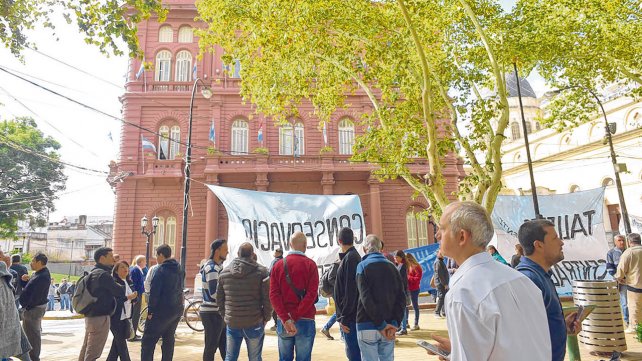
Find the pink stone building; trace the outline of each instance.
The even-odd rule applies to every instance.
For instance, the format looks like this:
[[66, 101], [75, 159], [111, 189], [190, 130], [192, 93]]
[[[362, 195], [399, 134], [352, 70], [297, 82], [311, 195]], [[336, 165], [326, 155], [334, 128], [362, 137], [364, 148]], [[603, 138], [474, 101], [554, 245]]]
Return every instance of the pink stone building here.
[[[210, 184], [264, 191], [316, 194], [359, 194], [362, 203], [367, 231], [381, 235], [388, 251], [434, 243], [432, 224], [415, 216], [428, 206], [423, 198], [412, 199], [413, 191], [403, 180], [380, 182], [370, 174], [376, 165], [349, 162], [354, 137], [365, 131], [358, 126], [360, 114], [370, 111], [371, 106], [365, 94], [356, 94], [348, 99], [349, 109], [335, 114], [326, 129], [327, 146], [332, 147], [330, 152], [320, 152], [326, 142], [309, 104], [300, 106], [301, 118], [292, 119], [292, 126], [278, 127], [268, 118], [253, 114], [250, 104], [243, 104], [239, 92], [239, 64], [224, 65], [219, 54], [208, 54], [197, 60], [198, 40], [191, 30], [203, 25], [194, 21], [196, 10], [192, 1], [169, 1], [170, 11], [164, 24], [152, 19], [139, 24], [140, 44], [145, 54], [145, 61], [153, 64], [153, 69], [140, 73], [141, 61], [132, 59], [125, 92], [122, 96], [123, 116], [128, 123], [123, 125], [119, 161], [112, 165], [112, 176], [129, 174], [116, 184], [116, 201], [113, 245], [125, 260], [145, 252], [145, 236], [141, 234], [140, 217], [157, 215], [161, 220], [152, 245], [163, 243], [171, 245], [178, 259], [181, 245], [185, 145], [171, 140], [178, 139], [183, 143], [187, 142], [189, 105], [194, 74], [212, 89], [213, 95], [209, 100], [196, 93], [193, 112], [191, 205], [188, 224], [187, 283], [197, 271], [197, 264], [209, 254], [209, 243], [217, 237], [227, 237], [227, 216], [224, 207], [203, 184]], [[449, 192], [455, 190], [458, 177], [463, 174], [455, 158], [448, 158], [444, 174], [449, 185]], [[143, 137], [155, 146], [157, 152], [142, 150], [141, 141]], [[426, 169], [426, 161], [419, 158], [412, 168], [420, 173]], [[268, 154], [256, 153], [256, 148], [266, 148]], [[215, 143], [211, 140], [213, 126]]]

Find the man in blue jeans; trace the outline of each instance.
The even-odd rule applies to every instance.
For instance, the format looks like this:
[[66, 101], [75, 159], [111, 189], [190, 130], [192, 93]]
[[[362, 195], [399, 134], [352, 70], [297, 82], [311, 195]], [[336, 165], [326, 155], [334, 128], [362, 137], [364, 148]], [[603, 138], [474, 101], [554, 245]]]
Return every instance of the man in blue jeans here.
[[247, 242], [240, 245], [238, 252], [238, 258], [234, 259], [219, 275], [216, 293], [216, 304], [227, 325], [225, 361], [236, 361], [239, 356], [242, 341], [245, 340], [247, 347], [249, 361], [262, 361], [262, 350], [265, 333], [264, 329], [265, 325], [271, 317], [272, 311], [269, 296], [269, 275], [267, 269], [253, 260], [254, 250], [252, 244]]
[[357, 267], [356, 274], [357, 286], [359, 293], [356, 324], [357, 336], [362, 359], [367, 361], [388, 360], [394, 360], [394, 342], [397, 329], [404, 317], [406, 306], [406, 295], [400, 274], [395, 266], [382, 255], [383, 242], [376, 235], [368, 235], [364, 243], [364, 250], [366, 254]]
[[[620, 259], [623, 253], [626, 249], [625, 237], [622, 235], [618, 235], [614, 237], [614, 248], [608, 251], [606, 258], [606, 269], [609, 274], [614, 277], [616, 273]], [[622, 284], [618, 284], [618, 288], [620, 296], [620, 303], [624, 320], [627, 325], [629, 324], [629, 319], [627, 300], [627, 290], [626, 285]]]
[[359, 295], [357, 290], [356, 275], [356, 270], [358, 265], [361, 261], [361, 257], [354, 245], [354, 236], [353, 231], [349, 228], [345, 227], [340, 230], [338, 241], [341, 247], [340, 262], [335, 282], [334, 295], [336, 310], [335, 316], [340, 324], [341, 333], [345, 342], [345, 349], [346, 355], [349, 361], [361, 361], [361, 353], [357, 339], [356, 324], [357, 310], [357, 306]]
[[277, 262], [272, 269], [270, 277], [270, 300], [278, 316], [277, 328], [279, 353], [279, 361], [293, 361], [295, 352], [297, 361], [311, 361], [311, 354], [316, 332], [314, 319], [316, 311], [315, 306], [318, 294], [319, 278], [316, 263], [305, 255], [308, 240], [303, 232], [295, 232], [290, 239], [290, 252], [284, 259]]

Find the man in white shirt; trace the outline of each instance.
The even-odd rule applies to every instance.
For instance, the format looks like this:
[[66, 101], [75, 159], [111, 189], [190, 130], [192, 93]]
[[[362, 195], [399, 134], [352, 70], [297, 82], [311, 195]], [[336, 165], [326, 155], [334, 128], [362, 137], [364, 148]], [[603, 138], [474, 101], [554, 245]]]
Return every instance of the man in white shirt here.
[[455, 202], [446, 207], [440, 221], [438, 235], [441, 242], [441, 250], [445, 256], [454, 259], [459, 266], [458, 271], [450, 278], [450, 290], [446, 296], [446, 310], [449, 338], [432, 336], [438, 343], [438, 347], [450, 353], [450, 360], [455, 361], [473, 360], [478, 361], [490, 360], [497, 361], [507, 360], [534, 361], [551, 360], [551, 344], [546, 313], [541, 292], [529, 279], [520, 273], [495, 261], [485, 250], [487, 245], [493, 236], [494, 229], [490, 219], [484, 208], [473, 202]]

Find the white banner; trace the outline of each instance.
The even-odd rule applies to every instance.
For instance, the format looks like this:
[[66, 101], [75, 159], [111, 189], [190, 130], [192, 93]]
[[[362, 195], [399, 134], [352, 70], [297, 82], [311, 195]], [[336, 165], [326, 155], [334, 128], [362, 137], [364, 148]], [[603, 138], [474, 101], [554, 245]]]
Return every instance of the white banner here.
[[[629, 220], [631, 228], [631, 232], [634, 233], [642, 234], [642, 217], [637, 216], [629, 214]], [[626, 233], [623, 220], [625, 218], [621, 218], [619, 224], [619, 230], [620, 234], [625, 235], [626, 235]]]
[[[554, 223], [558, 234], [564, 243], [564, 251], [565, 259], [554, 266], [552, 278], [557, 288], [559, 294], [567, 295], [572, 293], [571, 281], [576, 279], [595, 280], [601, 280], [606, 277], [605, 258], [609, 248], [605, 233], [603, 212], [604, 204], [604, 188], [566, 194], [538, 196], [540, 211], [543, 216]], [[491, 218], [494, 224], [497, 240], [497, 249], [507, 261], [515, 254], [514, 245], [518, 243], [517, 232], [524, 220], [535, 219], [532, 196], [498, 196]]]
[[355, 244], [361, 244], [367, 235], [359, 195], [316, 195], [263, 192], [208, 185], [225, 207], [228, 215], [228, 239], [229, 254], [226, 265], [237, 256], [238, 249], [241, 243], [249, 242], [254, 245], [259, 263], [269, 266], [273, 258], [273, 251], [281, 247], [286, 255], [289, 250], [289, 239], [292, 234], [298, 231], [304, 232], [308, 240], [306, 255], [315, 261], [321, 272], [337, 260], [340, 248], [338, 244], [338, 232], [343, 227], [351, 227], [355, 236]]

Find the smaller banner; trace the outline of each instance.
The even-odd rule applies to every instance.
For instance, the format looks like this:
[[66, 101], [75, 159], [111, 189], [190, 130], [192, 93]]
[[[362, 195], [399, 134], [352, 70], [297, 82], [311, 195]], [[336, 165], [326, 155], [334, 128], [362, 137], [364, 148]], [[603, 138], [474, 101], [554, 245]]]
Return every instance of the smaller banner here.
[[[631, 232], [634, 233], [642, 234], [642, 217], [637, 216], [629, 214], [629, 220], [631, 228]], [[620, 234], [626, 235], [626, 233], [623, 220], [625, 218], [621, 218], [619, 224], [619, 230]]]
[[[572, 291], [572, 280], [603, 280], [607, 276], [605, 259], [609, 248], [605, 233], [603, 212], [604, 206], [604, 188], [596, 189], [565, 194], [538, 196], [540, 211], [542, 215], [553, 223], [558, 234], [564, 243], [563, 248], [565, 259], [552, 267], [553, 274], [552, 279], [560, 295], [570, 295]], [[520, 226], [526, 220], [535, 219], [532, 197], [528, 196], [499, 196], [491, 216], [495, 229], [497, 240], [497, 248], [501, 255], [508, 261], [515, 252], [514, 245], [518, 243], [517, 234]]]
[[439, 248], [439, 243], [432, 244], [405, 250], [404, 252], [408, 254], [412, 254], [417, 260], [420, 265], [421, 265], [423, 273], [420, 285], [420, 292], [429, 292], [433, 290], [430, 286], [430, 281], [434, 273], [433, 267], [436, 257], [437, 252]]

